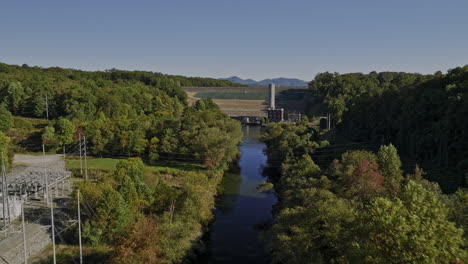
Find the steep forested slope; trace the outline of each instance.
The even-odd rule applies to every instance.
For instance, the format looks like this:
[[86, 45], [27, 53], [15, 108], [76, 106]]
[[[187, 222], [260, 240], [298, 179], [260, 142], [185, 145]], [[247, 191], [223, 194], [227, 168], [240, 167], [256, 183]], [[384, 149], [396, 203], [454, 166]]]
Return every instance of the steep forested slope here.
[[300, 123], [296, 124], [269, 124], [262, 138], [267, 143], [269, 162], [279, 168], [280, 176], [272, 180], [280, 200], [275, 207], [275, 219], [268, 236], [274, 263], [348, 263], [466, 263], [468, 239], [467, 232], [468, 190], [461, 188], [453, 194], [443, 195], [438, 185], [422, 178], [422, 170], [416, 167], [413, 172], [405, 174], [396, 148], [392, 145], [382, 145], [377, 152], [362, 150], [348, 151], [322, 168], [318, 167], [313, 156], [324, 152], [317, 147], [327, 144], [316, 141], [318, 131]]
[[[314, 102], [322, 102], [322, 111], [331, 113], [339, 131], [345, 134], [350, 138], [356, 140], [363, 140], [382, 139], [386, 142], [395, 144], [404, 160], [418, 163], [427, 169], [431, 178], [436, 180], [446, 189], [452, 190], [463, 183], [465, 175], [468, 171], [468, 120], [466, 116], [468, 112], [468, 66], [452, 69], [446, 75], [438, 72], [433, 75], [428, 75], [388, 72], [363, 74], [359, 73], [350, 74], [324, 73], [318, 75], [309, 85]], [[447, 177], [447, 175], [458, 175], [454, 177]]]

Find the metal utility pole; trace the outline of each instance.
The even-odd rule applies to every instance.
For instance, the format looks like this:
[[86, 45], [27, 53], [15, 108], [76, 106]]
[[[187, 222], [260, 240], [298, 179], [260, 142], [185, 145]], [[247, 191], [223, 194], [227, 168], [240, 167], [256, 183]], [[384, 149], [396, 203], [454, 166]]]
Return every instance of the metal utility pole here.
[[4, 171], [3, 173], [5, 186], [6, 202], [7, 207], [8, 223], [8, 229], [10, 229], [11, 225], [11, 213], [9, 197], [8, 184], [6, 176], [6, 171], [4, 167]]
[[87, 160], [87, 151], [86, 142], [86, 138], [84, 135], [84, 154], [85, 170], [85, 178], [87, 182], [88, 179], [88, 175]]
[[79, 133], [79, 147], [80, 163], [80, 171], [82, 175], [83, 172], [82, 156], [82, 148], [81, 137], [81, 133]]
[[49, 196], [49, 182], [47, 170], [46, 164], [45, 151], [45, 147], [43, 143], [42, 147], [43, 151], [43, 162], [45, 177], [45, 182], [46, 198], [46, 202], [48, 206], [50, 201]]
[[48, 105], [48, 98], [46, 93], [45, 97], [45, 101], [46, 115], [47, 120], [49, 120], [49, 116]]
[[[9, 199], [8, 184], [6, 174], [6, 168], [4, 162], [3, 151], [2, 153], [2, 185], [3, 189], [2, 191], [3, 203], [4, 209], [3, 207], [4, 213], [3, 218], [5, 223], [6, 216], [7, 218], [8, 216], [8, 229], [10, 228], [11, 224], [11, 216]], [[6, 200], [6, 211], [5, 209], [5, 198]], [[5, 225], [5, 230], [7, 229]]]
[[6, 225], [7, 227], [6, 220], [6, 210], [5, 189], [5, 183], [4, 179], [5, 167], [4, 161], [3, 152], [1, 153], [2, 157], [2, 192], [3, 214], [3, 221], [4, 233], [5, 237], [7, 236], [7, 232]]
[[82, 249], [81, 232], [81, 225], [80, 208], [80, 192], [78, 188], [77, 192], [77, 196], [78, 220], [78, 225], [79, 237], [79, 241], [80, 259], [80, 264], [84, 263], [83, 262], [82, 255]]
[[25, 226], [24, 209], [24, 201], [21, 208], [22, 224], [23, 234], [23, 238], [24, 256], [24, 263], [27, 264], [27, 249], [26, 230]]
[[53, 252], [53, 263], [56, 264], [56, 256], [55, 241], [55, 237], [54, 222], [53, 203], [53, 201], [52, 200], [50, 205], [51, 221], [51, 232], [52, 236]]

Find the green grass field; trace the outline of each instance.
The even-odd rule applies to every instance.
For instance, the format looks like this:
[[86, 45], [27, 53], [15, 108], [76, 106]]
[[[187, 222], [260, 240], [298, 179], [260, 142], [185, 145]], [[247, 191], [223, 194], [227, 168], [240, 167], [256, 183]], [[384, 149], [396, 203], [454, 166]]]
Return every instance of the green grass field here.
[[[156, 165], [149, 165], [146, 167], [155, 172], [173, 172], [183, 170], [201, 170], [204, 168], [199, 164], [184, 162], [173, 162], [161, 161]], [[115, 169], [118, 162], [125, 159], [105, 158], [88, 158], [87, 163], [89, 169], [94, 170], [104, 170], [109, 171]], [[79, 159], [66, 159], [66, 167], [69, 169], [80, 169], [80, 163]]]
[[200, 92], [195, 94], [195, 97], [200, 98], [224, 99], [237, 100], [266, 100], [267, 98], [267, 93], [252, 93], [246, 92], [248, 93], [236, 92]]
[[[121, 159], [103, 158], [96, 159], [92, 158], [88, 158], [87, 160], [87, 164], [89, 169], [104, 170], [114, 170], [116, 167], [116, 165], [120, 160]], [[66, 161], [66, 165], [68, 169], [80, 169], [80, 163], [79, 159], [67, 159]], [[84, 160], [83, 163], [84, 165]]]

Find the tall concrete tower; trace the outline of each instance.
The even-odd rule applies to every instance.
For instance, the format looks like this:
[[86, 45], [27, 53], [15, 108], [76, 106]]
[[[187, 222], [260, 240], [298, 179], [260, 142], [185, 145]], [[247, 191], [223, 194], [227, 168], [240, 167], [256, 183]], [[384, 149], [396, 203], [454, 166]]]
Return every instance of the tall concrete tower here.
[[271, 83], [270, 85], [269, 83], [269, 108], [271, 109], [275, 109], [275, 84]]

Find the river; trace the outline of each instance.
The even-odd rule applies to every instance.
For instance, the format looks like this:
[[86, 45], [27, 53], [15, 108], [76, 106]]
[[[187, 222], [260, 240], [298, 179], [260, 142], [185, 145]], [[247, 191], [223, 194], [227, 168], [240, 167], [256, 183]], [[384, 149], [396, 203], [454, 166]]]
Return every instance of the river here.
[[266, 179], [261, 173], [267, 162], [267, 158], [263, 151], [266, 146], [260, 141], [261, 127], [257, 126], [244, 126], [243, 130], [244, 134], [240, 150], [241, 154], [239, 164], [239, 172], [227, 172], [221, 185], [222, 191], [217, 200], [215, 212], [215, 218], [208, 236], [209, 252], [200, 263], [218, 263], [265, 264], [270, 262], [269, 254], [265, 249], [265, 244], [262, 238], [262, 226], [272, 221], [272, 207], [277, 201], [276, 197], [273, 192], [263, 193], [256, 190], [256, 186]]

